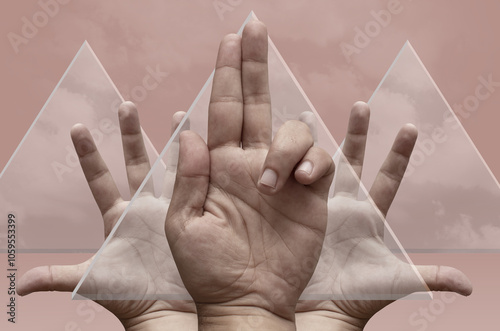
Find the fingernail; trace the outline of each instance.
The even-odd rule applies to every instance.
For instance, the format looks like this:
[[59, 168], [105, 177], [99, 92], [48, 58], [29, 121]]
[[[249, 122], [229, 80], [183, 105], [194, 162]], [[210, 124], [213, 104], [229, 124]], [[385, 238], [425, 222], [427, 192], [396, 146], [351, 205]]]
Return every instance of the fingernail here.
[[311, 174], [313, 169], [313, 165], [312, 162], [308, 161], [305, 161], [300, 164], [300, 165], [297, 169], [297, 170], [306, 172], [309, 176]]
[[276, 172], [270, 169], [265, 169], [265, 170], [262, 175], [260, 181], [260, 183], [264, 185], [272, 188], [276, 188], [277, 180], [277, 176]]

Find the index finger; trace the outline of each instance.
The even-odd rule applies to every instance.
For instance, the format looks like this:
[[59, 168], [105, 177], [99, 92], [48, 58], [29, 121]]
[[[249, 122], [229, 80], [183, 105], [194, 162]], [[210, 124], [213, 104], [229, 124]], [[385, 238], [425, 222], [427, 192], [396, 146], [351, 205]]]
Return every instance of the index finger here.
[[406, 124], [399, 132], [389, 153], [378, 174], [377, 175], [370, 191], [370, 195], [376, 205], [385, 217], [396, 195], [410, 159], [414, 147], [417, 139], [418, 133], [417, 128], [411, 124]]

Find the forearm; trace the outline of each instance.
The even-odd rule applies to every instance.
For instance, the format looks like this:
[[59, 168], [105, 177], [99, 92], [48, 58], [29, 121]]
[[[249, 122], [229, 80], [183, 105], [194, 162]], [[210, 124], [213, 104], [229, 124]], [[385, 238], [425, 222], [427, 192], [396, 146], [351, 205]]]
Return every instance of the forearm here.
[[295, 321], [286, 319], [261, 308], [251, 307], [232, 307], [210, 306], [198, 306], [198, 326], [200, 331], [216, 331], [237, 330], [241, 329], [248, 330], [296, 331]]

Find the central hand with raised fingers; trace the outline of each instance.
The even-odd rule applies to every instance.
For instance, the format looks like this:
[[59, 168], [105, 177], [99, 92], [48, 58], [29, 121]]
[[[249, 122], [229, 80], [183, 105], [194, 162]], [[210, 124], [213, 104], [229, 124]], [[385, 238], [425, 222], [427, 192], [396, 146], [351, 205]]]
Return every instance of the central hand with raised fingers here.
[[295, 330], [295, 309], [298, 298], [310, 279], [321, 249], [327, 221], [327, 198], [334, 171], [333, 159], [323, 150], [316, 147], [307, 124], [297, 121], [287, 122], [272, 139], [271, 109], [268, 78], [267, 49], [268, 42], [266, 27], [257, 20], [248, 23], [241, 36], [227, 35], [221, 43], [218, 54], [209, 109], [208, 143], [192, 131], [185, 131], [180, 135], [179, 160], [175, 186], [165, 225], [165, 230], [171, 250], [184, 284], [197, 305], [200, 330], [223, 330], [249, 327], [259, 330]]

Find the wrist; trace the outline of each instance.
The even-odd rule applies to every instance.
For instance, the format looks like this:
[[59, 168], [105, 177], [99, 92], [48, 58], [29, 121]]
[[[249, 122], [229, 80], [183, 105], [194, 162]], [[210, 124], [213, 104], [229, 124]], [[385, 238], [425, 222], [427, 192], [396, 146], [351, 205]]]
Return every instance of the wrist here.
[[193, 331], [198, 330], [197, 321], [197, 316], [195, 313], [170, 311], [158, 311], [139, 316], [135, 318], [127, 319], [122, 319], [120, 320], [126, 331], [141, 331], [180, 330]]
[[307, 312], [300, 312], [296, 313], [296, 319], [297, 331], [308, 331], [310, 330], [321, 331], [362, 331], [369, 320], [366, 320], [355, 318], [330, 311], [322, 311]]
[[237, 330], [241, 329], [248, 330], [261, 330], [294, 331], [296, 330], [294, 318], [290, 319], [282, 317], [262, 308], [247, 306], [229, 306], [214, 304], [197, 304], [198, 320], [198, 326], [200, 331], [208, 331]]

